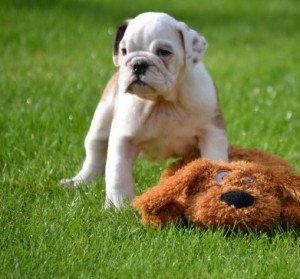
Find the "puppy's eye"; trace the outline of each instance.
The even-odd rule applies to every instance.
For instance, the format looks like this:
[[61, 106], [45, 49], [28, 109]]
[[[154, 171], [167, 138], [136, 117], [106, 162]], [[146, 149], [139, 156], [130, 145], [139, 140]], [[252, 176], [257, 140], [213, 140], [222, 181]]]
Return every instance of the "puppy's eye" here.
[[158, 49], [157, 51], [157, 55], [162, 58], [166, 58], [170, 56], [172, 53], [173, 52], [163, 49]]
[[126, 48], [122, 48], [121, 51], [121, 53], [124, 57], [127, 53], [127, 52]]
[[215, 179], [217, 183], [223, 183], [225, 178], [229, 176], [230, 174], [230, 172], [228, 171], [222, 171], [217, 174]]

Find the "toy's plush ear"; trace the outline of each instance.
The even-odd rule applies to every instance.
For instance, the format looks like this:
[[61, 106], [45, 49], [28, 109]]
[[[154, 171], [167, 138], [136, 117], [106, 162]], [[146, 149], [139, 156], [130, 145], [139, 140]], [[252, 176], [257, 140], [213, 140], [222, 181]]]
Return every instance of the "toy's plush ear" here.
[[300, 176], [296, 173], [293, 171], [287, 171], [283, 169], [277, 169], [279, 170], [275, 170], [276, 177], [278, 178], [279, 182], [279, 189], [282, 193], [283, 197], [283, 201], [287, 200], [295, 202], [300, 203]]
[[208, 46], [208, 44], [205, 38], [194, 30], [190, 29], [185, 23], [181, 22], [178, 23], [178, 28], [182, 41], [185, 52], [185, 60], [187, 65], [188, 63], [189, 68], [193, 68], [196, 64], [200, 62]]
[[157, 186], [149, 189], [143, 194], [137, 197], [133, 200], [132, 205], [142, 214], [142, 222], [153, 227], [165, 225], [171, 222], [177, 222], [184, 219], [186, 191], [192, 184], [199, 182], [199, 177], [204, 173], [203, 169], [208, 167], [211, 163], [206, 160], [199, 159], [192, 162], [178, 170], [170, 177], [162, 179]]
[[113, 51], [113, 61], [116, 67], [120, 65], [119, 60], [120, 57], [119, 52], [119, 45], [122, 39], [130, 21], [131, 20], [127, 20], [123, 22], [117, 29], [114, 42]]
[[277, 171], [276, 174], [280, 182], [279, 189], [282, 195], [282, 206], [281, 215], [283, 223], [290, 224], [300, 226], [300, 176], [294, 172], [289, 172]]
[[300, 225], [300, 204], [298, 203], [289, 202], [282, 205], [281, 212], [281, 217], [283, 224], [287, 224], [294, 225], [299, 227]]

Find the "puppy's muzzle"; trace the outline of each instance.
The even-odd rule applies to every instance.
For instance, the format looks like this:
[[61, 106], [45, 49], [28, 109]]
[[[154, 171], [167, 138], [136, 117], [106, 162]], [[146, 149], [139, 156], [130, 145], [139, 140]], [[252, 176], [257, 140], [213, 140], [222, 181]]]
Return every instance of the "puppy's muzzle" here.
[[146, 72], [149, 67], [149, 64], [144, 60], [138, 60], [133, 63], [132, 68], [133, 73], [136, 77], [140, 77], [141, 75], [145, 75]]

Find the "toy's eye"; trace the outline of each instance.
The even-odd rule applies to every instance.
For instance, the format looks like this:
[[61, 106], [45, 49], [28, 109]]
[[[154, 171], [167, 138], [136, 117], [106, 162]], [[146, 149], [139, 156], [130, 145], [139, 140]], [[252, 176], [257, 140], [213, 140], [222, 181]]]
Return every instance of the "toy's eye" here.
[[253, 177], [249, 176], [245, 176], [242, 178], [245, 183], [253, 183], [254, 181]]
[[216, 177], [216, 182], [219, 183], [223, 183], [225, 178], [229, 176], [230, 174], [230, 172], [228, 171], [222, 171], [218, 173]]

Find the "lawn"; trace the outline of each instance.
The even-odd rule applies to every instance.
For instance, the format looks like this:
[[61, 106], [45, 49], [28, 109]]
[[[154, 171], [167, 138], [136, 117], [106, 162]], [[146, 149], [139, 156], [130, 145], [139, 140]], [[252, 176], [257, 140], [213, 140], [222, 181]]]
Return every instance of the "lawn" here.
[[[259, 0], [247, 1], [223, 0], [201, 1], [194, 0], [176, 1], [147, 0], [136, 2], [125, 0], [110, 1], [106, 0], [3, 0], [0, 4], [0, 255], [0, 278], [300, 278], [300, 250], [299, 231], [291, 228], [284, 230], [278, 227], [273, 234], [259, 233], [225, 235], [222, 230], [206, 231], [191, 227], [173, 227], [155, 230], [142, 226], [139, 221], [139, 216], [131, 209], [118, 212], [103, 209], [104, 201], [104, 180], [99, 180], [86, 187], [75, 190], [58, 187], [58, 181], [62, 178], [72, 176], [78, 171], [84, 158], [83, 141], [102, 90], [111, 74], [115, 71], [112, 61], [112, 44], [115, 27], [125, 19], [132, 17], [141, 12], [151, 10], [168, 12], [200, 32], [207, 38], [210, 46], [203, 60], [219, 88], [220, 100], [227, 122], [230, 143], [261, 148], [285, 157], [300, 172], [300, 94], [299, 48], [300, 44], [299, 20], [300, 2], [296, 0]], [[139, 192], [156, 183], [164, 166], [139, 160], [135, 166], [134, 175]]]

